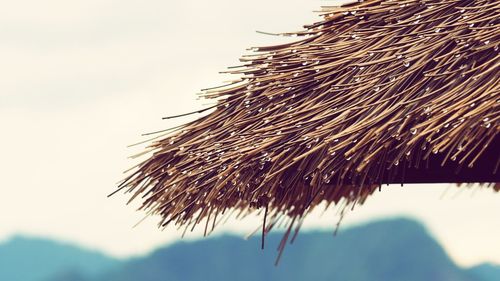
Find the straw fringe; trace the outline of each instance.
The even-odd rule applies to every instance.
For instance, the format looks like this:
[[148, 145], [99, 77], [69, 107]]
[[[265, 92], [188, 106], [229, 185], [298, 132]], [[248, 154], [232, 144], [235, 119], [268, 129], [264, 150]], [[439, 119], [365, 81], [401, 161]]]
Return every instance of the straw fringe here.
[[[283, 216], [292, 218], [282, 244], [286, 243], [291, 227], [321, 202], [340, 206], [361, 203], [380, 186], [385, 173], [393, 173], [400, 166], [418, 166], [433, 154], [445, 155], [443, 162], [454, 161], [460, 166], [472, 167], [500, 130], [499, 97], [499, 1], [407, 1], [366, 1], [341, 7], [322, 7], [322, 21], [305, 27], [303, 31], [282, 35], [303, 37], [297, 41], [277, 46], [254, 48], [256, 53], [242, 57], [243, 65], [227, 71], [240, 76], [240, 80], [225, 86], [204, 90], [203, 97], [217, 100], [218, 104], [210, 113], [173, 131], [166, 137], [152, 142], [153, 156], [140, 164], [120, 186], [144, 202], [141, 208], [161, 216], [161, 226], [171, 223], [193, 227], [203, 219], [212, 220], [215, 227], [217, 215], [233, 209], [245, 215], [256, 210], [265, 210], [263, 234], [267, 233]], [[492, 184], [496, 191], [500, 186]]]

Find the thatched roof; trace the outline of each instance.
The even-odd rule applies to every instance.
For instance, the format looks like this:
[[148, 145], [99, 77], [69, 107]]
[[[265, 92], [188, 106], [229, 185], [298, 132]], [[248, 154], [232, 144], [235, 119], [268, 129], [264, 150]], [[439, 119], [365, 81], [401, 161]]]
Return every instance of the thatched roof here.
[[383, 183], [466, 182], [494, 183], [499, 181], [499, 86], [500, 1], [412, 1], [385, 1], [371, 0], [340, 7], [323, 7], [321, 21], [307, 26], [300, 32], [283, 34], [302, 38], [287, 44], [256, 48], [255, 53], [242, 57], [243, 65], [229, 69], [241, 78], [228, 85], [205, 90], [203, 96], [218, 101], [217, 105], [201, 118], [168, 132], [151, 143], [152, 156], [138, 166], [120, 186], [144, 202], [141, 208], [162, 217], [161, 225], [172, 223], [188, 227], [194, 226], [205, 218], [212, 225], [231, 209], [244, 213], [260, 210], [265, 213], [264, 234], [282, 217], [289, 218], [288, 226], [299, 225], [305, 214], [322, 202], [343, 206], [349, 203], [362, 202]]

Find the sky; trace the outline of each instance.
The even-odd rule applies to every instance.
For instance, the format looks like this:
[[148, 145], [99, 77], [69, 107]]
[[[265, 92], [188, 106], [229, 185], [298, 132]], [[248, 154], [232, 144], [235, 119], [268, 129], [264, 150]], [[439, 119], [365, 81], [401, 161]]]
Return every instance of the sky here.
[[[20, 233], [57, 239], [100, 250], [117, 257], [125, 257], [144, 254], [158, 246], [179, 239], [181, 234], [174, 226], [160, 232], [155, 226], [159, 219], [152, 217], [133, 227], [145, 214], [136, 211], [137, 205], [124, 206], [128, 198], [121, 194], [108, 198], [126, 169], [139, 161], [128, 157], [144, 148], [127, 146], [145, 139], [141, 134], [170, 127], [191, 119], [164, 120], [160, 117], [198, 110], [213, 101], [196, 100], [200, 89], [218, 85], [232, 78], [218, 73], [229, 66], [238, 65], [238, 59], [248, 47], [269, 45], [293, 39], [262, 35], [255, 31], [282, 32], [299, 30], [303, 24], [311, 23], [318, 19], [318, 14], [312, 12], [322, 5], [332, 5], [342, 1], [299, 0], [247, 1], [214, 0], [210, 1], [60, 0], [19, 0], [0, 3], [0, 148], [0, 241]], [[406, 185], [388, 187], [348, 214], [343, 223], [344, 227], [382, 218], [408, 216], [421, 220], [457, 263], [468, 266], [485, 261], [500, 263], [500, 195], [485, 189], [459, 189], [445, 185]], [[240, 221], [229, 221], [216, 232], [234, 232], [244, 235], [258, 227], [260, 218], [253, 217]], [[318, 212], [306, 221], [305, 228], [333, 229], [337, 219], [333, 211], [320, 216]], [[199, 233], [192, 233], [187, 239], [199, 238]]]

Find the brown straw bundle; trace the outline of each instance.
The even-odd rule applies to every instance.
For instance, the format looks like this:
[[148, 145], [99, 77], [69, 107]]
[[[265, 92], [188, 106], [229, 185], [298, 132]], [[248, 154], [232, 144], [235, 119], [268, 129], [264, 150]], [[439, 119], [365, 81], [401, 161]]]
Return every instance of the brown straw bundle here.
[[349, 203], [361, 203], [383, 183], [454, 182], [480, 182], [498, 189], [499, 143], [497, 136], [499, 129], [499, 19], [500, 1], [472, 0], [421, 0], [390, 1], [370, 0], [338, 7], [323, 7], [321, 21], [305, 27], [303, 31], [283, 35], [303, 37], [292, 43], [255, 49], [255, 53], [242, 58], [243, 65], [229, 70], [241, 78], [228, 85], [204, 90], [203, 97], [217, 100], [217, 105], [205, 116], [166, 133], [151, 143], [152, 156], [138, 166], [122, 183], [119, 190], [124, 189], [133, 194], [131, 200], [141, 195], [143, 202], [142, 209], [162, 217], [161, 226], [172, 223], [189, 228], [206, 219], [205, 231], [220, 221], [220, 216], [235, 210], [244, 215], [257, 210], [264, 212], [263, 235], [277, 223], [286, 222], [288, 230], [280, 246], [282, 251], [293, 226], [299, 226], [306, 214], [319, 204], [345, 206]]

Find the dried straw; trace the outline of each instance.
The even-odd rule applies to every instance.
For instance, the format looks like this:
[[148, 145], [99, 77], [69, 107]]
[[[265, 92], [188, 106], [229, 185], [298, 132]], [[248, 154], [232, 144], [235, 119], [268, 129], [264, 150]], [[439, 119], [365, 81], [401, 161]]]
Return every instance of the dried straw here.
[[[303, 31], [281, 35], [303, 37], [297, 41], [277, 46], [255, 48], [255, 53], [242, 57], [243, 65], [228, 70], [241, 78], [223, 87], [204, 90], [203, 97], [218, 100], [211, 112], [195, 121], [176, 128], [151, 144], [152, 156], [141, 164], [121, 183], [120, 188], [133, 193], [132, 199], [142, 195], [142, 209], [161, 216], [161, 227], [171, 223], [188, 228], [206, 219], [205, 231], [210, 231], [228, 210], [236, 211], [243, 215], [256, 210], [264, 212], [263, 235], [279, 222], [288, 224], [288, 230], [280, 246], [282, 251], [293, 226], [299, 226], [307, 213], [322, 202], [332, 205], [344, 206], [356, 202], [361, 203], [383, 183], [396, 182], [425, 182], [425, 162], [439, 162], [435, 167], [462, 168], [465, 173], [487, 156], [481, 171], [487, 170], [487, 181], [498, 182], [499, 120], [499, 1], [472, 0], [440, 1], [385, 1], [373, 0], [336, 7], [322, 7], [322, 21], [304, 27]], [[405, 181], [405, 168], [421, 171], [413, 181]], [[484, 181], [473, 174], [466, 181]], [[460, 182], [452, 173], [449, 181]]]

